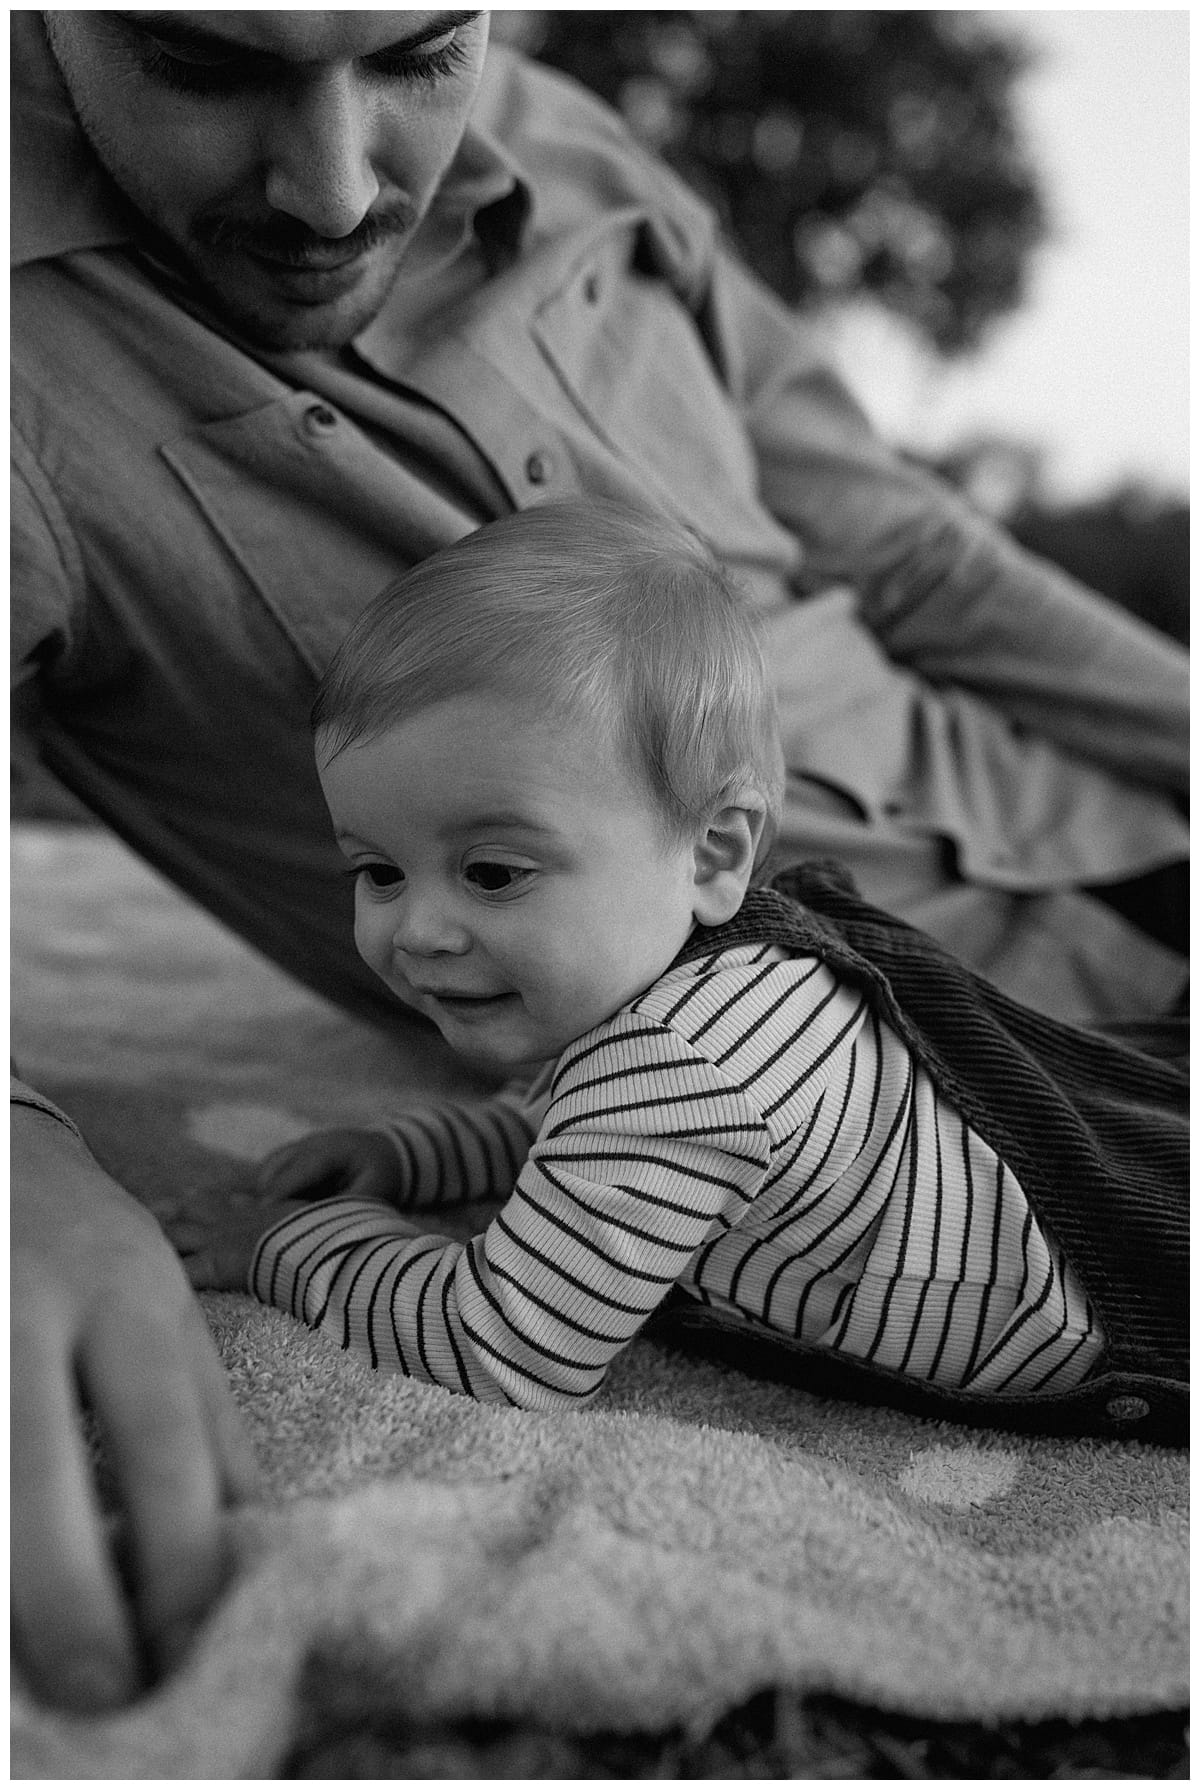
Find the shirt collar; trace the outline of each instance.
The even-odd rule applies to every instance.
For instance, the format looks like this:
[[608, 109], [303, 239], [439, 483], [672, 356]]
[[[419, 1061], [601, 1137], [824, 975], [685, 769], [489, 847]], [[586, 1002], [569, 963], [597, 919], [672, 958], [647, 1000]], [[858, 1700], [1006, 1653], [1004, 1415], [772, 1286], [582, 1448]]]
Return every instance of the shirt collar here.
[[30, 11], [10, 12], [12, 123], [10, 181], [11, 192], [10, 261], [13, 268], [81, 249], [111, 247], [132, 240], [134, 216], [96, 160], [77, 125], [45, 37], [40, 13]]
[[[10, 262], [14, 268], [81, 250], [126, 246], [138, 239], [138, 218], [96, 160], [76, 121], [37, 12], [17, 11], [10, 13], [12, 112]], [[517, 251], [533, 208], [529, 185], [520, 169], [489, 131], [471, 125], [420, 230], [445, 241], [473, 227], [491, 267], [502, 265]]]

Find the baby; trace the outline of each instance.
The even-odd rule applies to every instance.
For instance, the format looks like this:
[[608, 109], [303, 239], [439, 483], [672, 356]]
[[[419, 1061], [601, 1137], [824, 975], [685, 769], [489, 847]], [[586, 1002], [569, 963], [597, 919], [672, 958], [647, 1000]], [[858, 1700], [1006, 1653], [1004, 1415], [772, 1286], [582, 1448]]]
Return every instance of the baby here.
[[[591, 1398], [613, 1360], [668, 1298], [694, 1301], [741, 1327], [976, 1401], [1066, 1395], [1098, 1369], [1106, 1339], [1095, 1307], [1016, 1171], [965, 1117], [869, 989], [778, 916], [795, 905], [754, 885], [777, 823], [784, 777], [768, 677], [744, 606], [702, 544], [671, 521], [593, 502], [542, 505], [481, 529], [403, 576], [360, 618], [321, 684], [313, 716], [319, 778], [354, 888], [356, 948], [399, 1001], [427, 1017], [461, 1057], [509, 1079], [493, 1100], [384, 1115], [371, 1129], [325, 1131], [275, 1152], [261, 1165], [255, 1209], [178, 1238], [197, 1286], [245, 1287], [378, 1365], [486, 1400], [543, 1408]], [[501, 1198], [500, 1212], [466, 1244], [436, 1234], [423, 1220], [435, 1208]]]

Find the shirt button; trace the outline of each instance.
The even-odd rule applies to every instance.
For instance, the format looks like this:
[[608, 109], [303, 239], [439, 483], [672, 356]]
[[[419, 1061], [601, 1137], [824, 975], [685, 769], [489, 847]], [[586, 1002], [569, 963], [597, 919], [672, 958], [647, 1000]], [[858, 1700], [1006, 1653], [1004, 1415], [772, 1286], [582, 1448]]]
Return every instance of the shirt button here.
[[1150, 1406], [1147, 1400], [1135, 1395], [1122, 1395], [1111, 1398], [1106, 1405], [1106, 1413], [1113, 1422], [1126, 1424], [1140, 1421], [1150, 1414]]
[[550, 478], [553, 468], [552, 457], [541, 451], [534, 451], [528, 457], [525, 464], [526, 479], [532, 484], [539, 485], [546, 483]]
[[310, 434], [323, 434], [337, 427], [339, 419], [336, 412], [326, 404], [316, 403], [307, 407], [304, 413], [304, 420], [306, 428]]

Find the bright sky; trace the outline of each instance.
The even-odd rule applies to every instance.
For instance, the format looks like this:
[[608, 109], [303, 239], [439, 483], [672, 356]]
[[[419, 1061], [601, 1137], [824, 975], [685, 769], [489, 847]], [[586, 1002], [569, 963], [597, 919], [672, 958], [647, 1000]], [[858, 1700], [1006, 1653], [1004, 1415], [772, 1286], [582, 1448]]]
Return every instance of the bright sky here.
[[[1189, 439], [1188, 138], [1189, 23], [1187, 10], [1029, 10], [991, 9], [997, 21], [1028, 37], [1038, 53], [1038, 64], [1020, 83], [1019, 100], [1051, 215], [1051, 237], [1034, 262], [1026, 307], [998, 325], [978, 358], [922, 378], [910, 367], [873, 406], [887, 432], [933, 450], [989, 428], [1045, 446], [1046, 475], [1053, 492], [1066, 498], [1091, 496], [1129, 475], [1181, 496], [1187, 492]], [[876, 343], [880, 367], [888, 351]]]

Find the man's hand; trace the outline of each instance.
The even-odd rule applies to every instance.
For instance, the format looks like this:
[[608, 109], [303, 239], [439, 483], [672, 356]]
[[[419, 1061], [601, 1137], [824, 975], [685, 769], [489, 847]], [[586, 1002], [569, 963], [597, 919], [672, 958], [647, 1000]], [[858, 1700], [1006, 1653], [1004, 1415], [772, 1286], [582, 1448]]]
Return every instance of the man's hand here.
[[234, 1186], [208, 1192], [202, 1200], [164, 1221], [167, 1233], [183, 1258], [185, 1271], [194, 1287], [221, 1290], [244, 1290], [257, 1243], [278, 1221], [295, 1216], [299, 1202], [342, 1196], [398, 1201], [403, 1186], [398, 1152], [381, 1133], [348, 1128], [318, 1132], [274, 1151], [259, 1164], [252, 1192]]
[[[33, 1109], [17, 1106], [12, 1121], [11, 1395], [12, 1605], [17, 1660], [40, 1695], [81, 1710], [123, 1703], [178, 1659], [221, 1587], [224, 1570], [222, 1506], [253, 1489], [257, 1472], [219, 1358], [175, 1256], [149, 1213], [104, 1172], [68, 1127]], [[90, 1409], [105, 1446], [120, 1499], [124, 1541], [120, 1572], [99, 1503], [80, 1417], [81, 1402]]]

